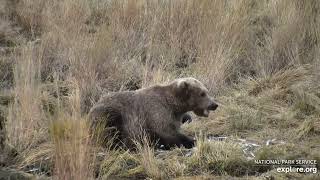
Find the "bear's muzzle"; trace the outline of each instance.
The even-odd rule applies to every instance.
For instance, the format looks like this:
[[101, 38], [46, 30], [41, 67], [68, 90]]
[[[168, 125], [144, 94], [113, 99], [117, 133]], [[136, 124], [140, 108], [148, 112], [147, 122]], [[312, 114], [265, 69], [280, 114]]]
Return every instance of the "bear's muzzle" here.
[[212, 103], [208, 106], [208, 110], [214, 111], [215, 110], [218, 108], [218, 104], [217, 104], [213, 102], [214, 103]]

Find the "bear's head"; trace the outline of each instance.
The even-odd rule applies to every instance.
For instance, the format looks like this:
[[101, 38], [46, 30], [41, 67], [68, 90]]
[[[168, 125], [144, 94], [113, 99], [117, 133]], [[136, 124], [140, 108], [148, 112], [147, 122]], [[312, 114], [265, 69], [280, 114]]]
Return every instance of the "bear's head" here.
[[176, 79], [173, 83], [174, 87], [175, 85], [175, 90], [174, 90], [176, 98], [180, 99], [180, 102], [184, 103], [185, 107], [186, 107], [187, 111], [193, 111], [196, 115], [206, 117], [208, 117], [209, 113], [209, 111], [213, 111], [217, 109], [218, 106], [208, 94], [208, 91], [206, 87], [198, 80], [194, 78], [188, 77], [190, 78], [184, 78]]

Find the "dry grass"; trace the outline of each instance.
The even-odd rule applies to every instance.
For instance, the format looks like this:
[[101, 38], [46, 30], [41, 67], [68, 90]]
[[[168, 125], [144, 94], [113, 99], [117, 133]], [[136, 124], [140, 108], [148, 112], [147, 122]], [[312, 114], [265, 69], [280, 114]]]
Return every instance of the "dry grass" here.
[[45, 112], [42, 110], [41, 103], [43, 96], [41, 90], [40, 73], [39, 75], [40, 67], [40, 63], [38, 59], [35, 54], [35, 50], [31, 43], [21, 50], [21, 58], [16, 57], [17, 63], [14, 70], [14, 76], [15, 87], [13, 91], [14, 95], [14, 102], [10, 105], [7, 125], [8, 130], [8, 137], [10, 138], [10, 142], [20, 151], [31, 148], [48, 137], [47, 132], [48, 122], [45, 116]]
[[147, 138], [143, 138], [143, 139], [142, 143], [137, 142], [137, 148], [140, 158], [139, 156], [140, 163], [146, 173], [147, 177], [149, 177], [155, 179], [164, 179], [165, 177], [165, 175], [163, 171], [161, 171], [161, 167], [159, 166], [160, 162], [155, 156], [155, 152], [154, 147], [152, 147]]
[[[320, 3], [316, 0], [271, 0], [267, 1], [251, 0], [181, 0], [174, 1], [160, 0], [123, 0], [119, 1], [91, 0], [59, 0], [55, 1], [33, 0], [6, 0], [0, 2], [0, 104], [5, 116], [9, 143], [13, 145], [19, 153], [17, 164], [26, 169], [33, 167], [41, 167], [58, 179], [87, 179], [99, 171], [102, 178], [127, 177], [162, 179], [199, 175], [204, 178], [217, 175], [226, 175], [243, 176], [257, 170], [240, 155], [239, 148], [230, 142], [207, 142], [199, 136], [197, 148], [190, 157], [185, 157], [185, 150], [177, 148], [169, 152], [163, 157], [159, 157], [150, 145], [140, 145], [137, 152], [107, 149], [101, 150], [105, 156], [100, 167], [96, 161], [98, 152], [90, 143], [86, 122], [86, 115], [91, 106], [97, 101], [102, 93], [130, 89], [135, 89], [169, 81], [177, 77], [192, 76], [201, 80], [209, 89], [211, 94], [216, 96], [221, 108], [208, 119], [202, 119], [185, 126], [184, 130], [190, 134], [198, 133], [200, 130], [208, 134], [222, 134], [257, 139], [262, 141], [274, 138], [281, 139], [297, 145], [284, 151], [298, 158], [317, 158], [320, 129], [320, 96], [319, 91], [320, 53], [319, 49], [320, 31]], [[263, 152], [264, 158], [273, 157], [268, 148]], [[10, 93], [13, 98], [3, 98]], [[299, 152], [293, 153], [294, 148]]]
[[194, 153], [190, 158], [186, 160], [188, 169], [189, 175], [210, 174], [221, 175], [230, 174], [228, 175], [238, 176], [251, 174], [253, 170], [251, 162], [247, 161], [244, 156], [242, 151], [240, 145], [229, 142], [208, 142], [204, 136], [198, 138], [197, 144], [197, 148]]
[[[94, 177], [94, 172], [93, 165], [95, 158], [91, 154], [91, 150], [94, 148], [90, 148], [90, 137], [86, 125], [86, 121], [83, 119], [72, 120], [72, 116], [64, 119], [58, 120], [52, 126], [51, 132], [53, 137], [54, 151], [55, 149], [54, 158], [54, 169], [53, 173], [57, 179], [86, 179]], [[78, 121], [83, 121], [82, 123]]]

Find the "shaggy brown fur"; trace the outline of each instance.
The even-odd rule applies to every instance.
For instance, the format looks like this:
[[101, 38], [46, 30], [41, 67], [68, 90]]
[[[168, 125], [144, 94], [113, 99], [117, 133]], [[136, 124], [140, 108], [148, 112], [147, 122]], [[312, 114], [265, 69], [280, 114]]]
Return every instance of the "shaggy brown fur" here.
[[[194, 140], [180, 133], [179, 129], [182, 123], [183, 119], [188, 118], [186, 112], [193, 111], [196, 115], [208, 117], [210, 110], [214, 110], [219, 106], [208, 95], [208, 91], [201, 82], [193, 78], [181, 78], [174, 81], [167, 85], [158, 85], [147, 88], [134, 91], [127, 91], [110, 94], [101, 98], [101, 100], [90, 110], [89, 117], [92, 122], [92, 126], [96, 132], [98, 127], [102, 127], [100, 137], [110, 138], [119, 132], [118, 137], [125, 145], [132, 147], [132, 140], [140, 138], [146, 134], [151, 140], [159, 145], [164, 145], [165, 150], [175, 146], [182, 146], [189, 148], [194, 147]], [[97, 126], [101, 124], [104, 126]]]

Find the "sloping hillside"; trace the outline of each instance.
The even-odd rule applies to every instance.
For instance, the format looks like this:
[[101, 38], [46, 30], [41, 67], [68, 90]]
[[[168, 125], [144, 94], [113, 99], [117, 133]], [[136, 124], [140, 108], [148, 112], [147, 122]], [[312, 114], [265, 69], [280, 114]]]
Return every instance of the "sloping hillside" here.
[[[39, 176], [50, 176], [60, 179], [88, 179], [98, 177], [102, 179], [224, 179], [228, 178], [257, 179], [319, 179], [319, 173], [291, 173], [277, 172], [277, 166], [269, 165], [265, 166], [257, 165], [257, 160], [317, 160], [318, 164], [310, 168], [319, 170], [320, 152], [320, 2], [316, 0], [178, 0], [174, 1], [160, 0], [19, 0], [1, 0], [0, 5], [0, 145], [1, 149], [0, 166], [8, 169], [22, 171]], [[170, 151], [156, 150], [146, 143], [138, 146], [138, 152], [108, 149], [92, 146], [86, 121], [88, 111], [103, 93], [137, 89], [160, 83], [164, 83], [176, 78], [191, 76], [203, 82], [219, 103], [219, 109], [206, 118], [193, 117], [193, 122], [183, 125], [183, 131], [197, 138], [197, 147], [191, 150], [176, 148]]]

